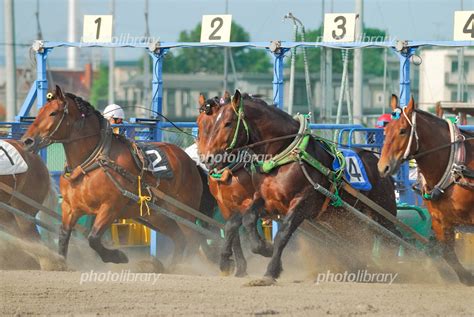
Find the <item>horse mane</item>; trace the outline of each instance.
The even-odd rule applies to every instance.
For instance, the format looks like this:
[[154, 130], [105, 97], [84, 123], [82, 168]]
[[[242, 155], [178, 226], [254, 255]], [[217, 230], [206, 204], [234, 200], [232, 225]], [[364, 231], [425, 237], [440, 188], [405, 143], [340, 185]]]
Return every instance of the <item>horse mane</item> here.
[[72, 93], [66, 92], [68, 93], [65, 93], [66, 97], [73, 99], [80, 113], [85, 115], [87, 116], [91, 114], [95, 114], [99, 119], [103, 119], [103, 115], [97, 110], [87, 101], [76, 95]]
[[253, 96], [247, 93], [243, 93], [242, 96], [243, 99], [251, 102], [250, 105], [258, 106], [265, 111], [268, 111], [273, 113], [279, 117], [284, 120], [290, 120], [290, 122], [294, 122], [297, 123], [297, 122], [291, 115], [279, 108], [274, 105], [276, 104], [269, 104], [265, 101], [259, 97], [255, 96]]
[[[431, 119], [434, 121], [441, 122], [445, 122], [445, 119], [443, 119], [430, 112], [425, 111], [420, 109], [415, 109], [414, 111], [420, 114], [422, 114], [426, 115]], [[461, 132], [470, 136], [474, 136], [474, 132], [465, 130], [464, 129], [460, 129]]]

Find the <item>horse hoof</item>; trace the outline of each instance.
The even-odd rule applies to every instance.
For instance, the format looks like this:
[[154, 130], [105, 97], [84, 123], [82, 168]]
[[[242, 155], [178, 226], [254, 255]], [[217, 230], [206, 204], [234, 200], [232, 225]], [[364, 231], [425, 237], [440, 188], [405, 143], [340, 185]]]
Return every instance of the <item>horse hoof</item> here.
[[[234, 270], [235, 266], [235, 265], [234, 261], [231, 259], [222, 259], [222, 257], [219, 265], [221, 273], [221, 275], [226, 276], [230, 275]], [[227, 275], [222, 275], [225, 274]]]
[[271, 286], [276, 284], [276, 280], [270, 277], [265, 277], [261, 279], [252, 280], [245, 285], [254, 287], [257, 286]]
[[460, 282], [465, 285], [470, 287], [474, 286], [474, 276], [472, 275], [471, 275], [464, 277], [460, 277]]
[[273, 245], [268, 243], [266, 243], [261, 253], [262, 256], [267, 257], [272, 257], [273, 253]]
[[231, 272], [229, 271], [221, 271], [220, 274], [220, 276], [225, 277], [227, 277], [231, 275]]
[[240, 278], [248, 276], [247, 272], [244, 270], [242, 271], [236, 271], [235, 276], [236, 277]]
[[105, 257], [103, 259], [104, 262], [114, 263], [117, 264], [128, 263], [128, 257], [122, 251], [118, 250], [110, 250], [110, 253]]

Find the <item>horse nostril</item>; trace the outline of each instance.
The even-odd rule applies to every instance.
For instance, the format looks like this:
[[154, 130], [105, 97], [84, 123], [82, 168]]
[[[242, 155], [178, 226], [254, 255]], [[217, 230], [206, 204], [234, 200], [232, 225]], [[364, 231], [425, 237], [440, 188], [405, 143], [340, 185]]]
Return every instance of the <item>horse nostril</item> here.
[[27, 138], [23, 140], [24, 145], [29, 146], [33, 144], [34, 142], [35, 141], [31, 138]]
[[389, 170], [389, 166], [387, 165], [384, 170], [384, 173], [385, 175], [388, 174]]

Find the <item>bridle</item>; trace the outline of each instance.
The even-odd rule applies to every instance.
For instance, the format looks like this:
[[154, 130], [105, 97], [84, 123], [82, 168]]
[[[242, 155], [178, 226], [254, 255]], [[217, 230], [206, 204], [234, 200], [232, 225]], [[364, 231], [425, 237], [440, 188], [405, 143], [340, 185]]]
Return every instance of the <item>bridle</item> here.
[[[52, 139], [53, 135], [58, 131], [66, 117], [69, 113], [69, 103], [67, 99], [66, 99], [63, 105], [63, 110], [62, 115], [55, 127], [47, 136], [43, 137], [40, 143], [45, 146], [56, 143], [69, 143], [77, 140], [91, 137], [100, 134], [100, 132], [98, 132], [91, 134], [82, 135], [78, 137], [73, 138], [69, 137], [64, 139]], [[82, 118], [79, 120], [84, 120], [87, 114], [81, 114]], [[73, 126], [74, 128], [78, 122], [83, 123], [83, 121], [76, 121]]]
[[[411, 121], [408, 117], [405, 111], [406, 107], [402, 109], [402, 112], [405, 118], [411, 127], [411, 129], [408, 143], [403, 156], [402, 161], [410, 160], [413, 156], [417, 154], [419, 150], [419, 138], [417, 133], [416, 124], [416, 112], [417, 111], [413, 110], [411, 118]], [[416, 141], [416, 149], [414, 153], [410, 155], [413, 139], [414, 137]]]
[[232, 151], [235, 147], [237, 143], [238, 136], [241, 124], [243, 126], [246, 133], [246, 138], [247, 140], [245, 144], [247, 144], [248, 143], [250, 139], [250, 135], [248, 125], [245, 119], [244, 109], [243, 98], [240, 99], [240, 104], [238, 110], [236, 110], [233, 106], [232, 108], [234, 112], [237, 116], [237, 123], [231, 143], [226, 149], [226, 151]]

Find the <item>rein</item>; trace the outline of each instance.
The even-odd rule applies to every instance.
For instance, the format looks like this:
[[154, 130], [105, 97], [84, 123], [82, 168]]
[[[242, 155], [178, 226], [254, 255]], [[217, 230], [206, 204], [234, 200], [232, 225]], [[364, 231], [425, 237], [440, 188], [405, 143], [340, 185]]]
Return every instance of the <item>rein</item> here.
[[226, 149], [226, 151], [233, 150], [237, 142], [240, 126], [242, 123], [245, 130], [247, 139], [246, 143], [248, 143], [250, 139], [250, 136], [249, 129], [244, 117], [245, 116], [243, 106], [244, 108], [243, 102], [243, 98], [241, 98], [239, 107], [238, 111], [233, 107], [232, 107], [234, 111], [238, 118], [237, 123], [237, 124], [231, 143]]

